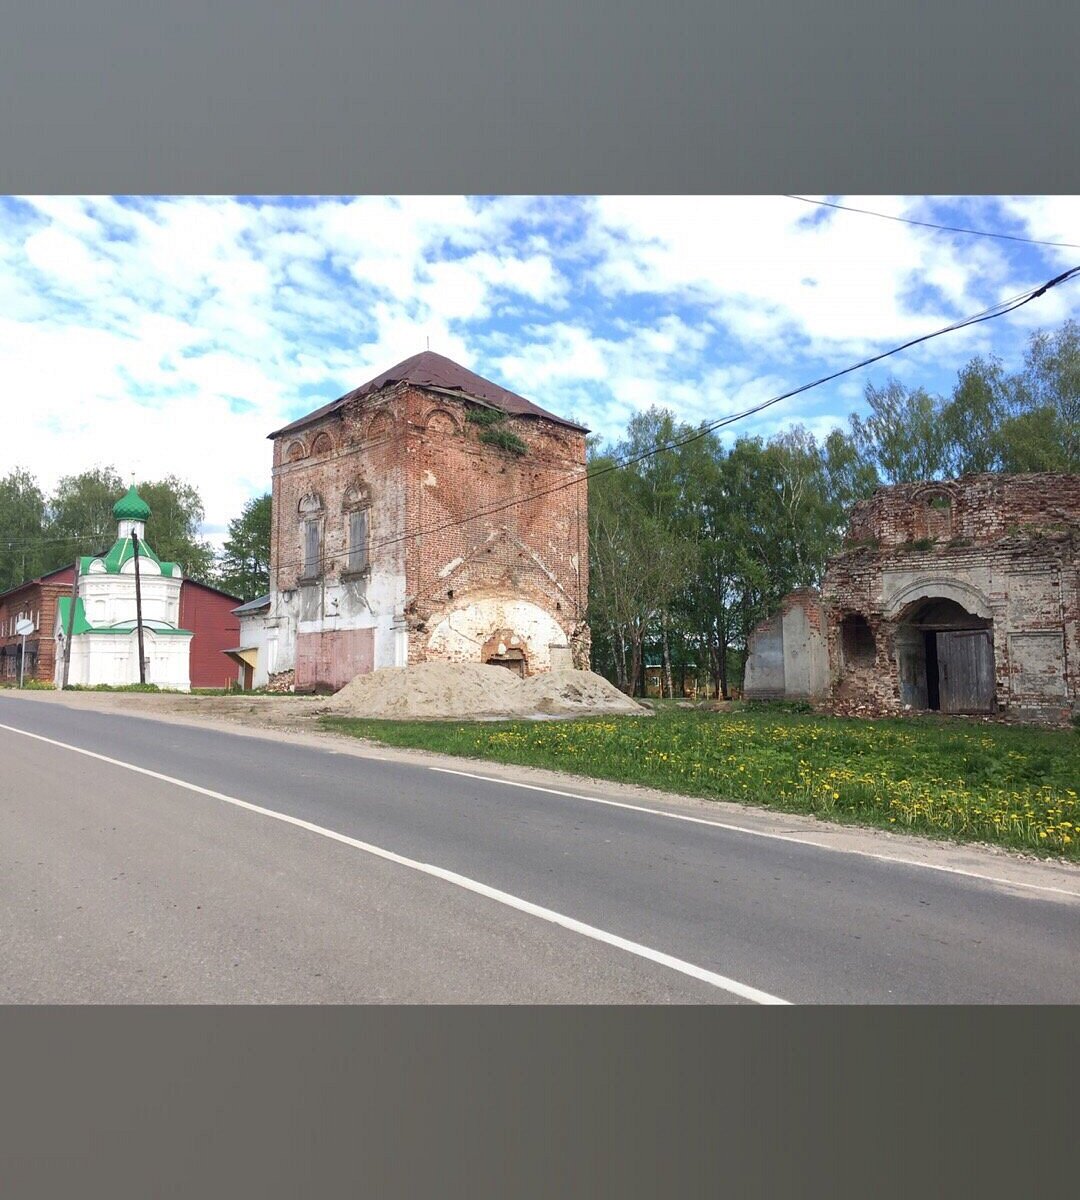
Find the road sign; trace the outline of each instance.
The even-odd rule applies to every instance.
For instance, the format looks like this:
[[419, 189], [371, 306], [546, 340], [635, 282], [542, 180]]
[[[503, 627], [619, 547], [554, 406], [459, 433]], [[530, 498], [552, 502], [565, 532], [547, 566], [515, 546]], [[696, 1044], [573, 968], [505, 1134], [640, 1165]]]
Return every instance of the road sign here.
[[26, 636], [34, 631], [34, 621], [24, 617], [16, 621], [15, 634], [21, 637], [21, 652], [19, 676], [19, 688], [23, 688], [23, 682], [25, 663], [25, 644]]

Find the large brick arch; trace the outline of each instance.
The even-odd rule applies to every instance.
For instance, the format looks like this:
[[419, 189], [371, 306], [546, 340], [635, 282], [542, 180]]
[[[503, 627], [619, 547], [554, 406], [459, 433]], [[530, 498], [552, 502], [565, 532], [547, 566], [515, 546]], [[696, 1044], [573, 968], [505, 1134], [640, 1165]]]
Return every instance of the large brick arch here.
[[915, 610], [918, 605], [928, 600], [941, 599], [952, 600], [973, 615], [990, 620], [995, 615], [988, 599], [979, 589], [955, 579], [924, 577], [908, 585], [891, 597], [883, 613], [889, 620], [901, 620]]
[[551, 646], [568, 646], [568, 634], [550, 612], [529, 601], [494, 597], [471, 599], [456, 607], [435, 624], [427, 639], [427, 657], [451, 661], [481, 662], [501, 645], [522, 650], [526, 656], [528, 673], [551, 668]]

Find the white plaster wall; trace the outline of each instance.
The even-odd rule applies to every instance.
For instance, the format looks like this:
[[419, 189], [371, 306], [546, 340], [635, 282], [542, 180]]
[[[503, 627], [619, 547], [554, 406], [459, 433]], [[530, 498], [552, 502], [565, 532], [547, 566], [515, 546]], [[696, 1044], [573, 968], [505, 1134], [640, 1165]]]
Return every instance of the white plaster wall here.
[[[129, 560], [120, 576], [95, 571], [79, 577], [79, 590], [88, 620], [95, 625], [111, 626], [136, 620], [136, 601], [133, 563]], [[174, 627], [179, 626], [181, 580], [160, 576], [153, 563], [143, 562], [140, 566], [140, 589], [144, 622], [155, 622]], [[146, 566], [153, 567], [153, 572], [147, 573]]]
[[270, 613], [267, 619], [267, 636], [275, 643], [274, 664], [267, 667], [270, 674], [295, 669], [297, 634], [366, 629], [374, 629], [374, 668], [405, 665], [407, 644], [404, 624], [405, 578], [403, 573], [373, 572], [363, 585], [363, 600], [358, 602], [353, 599], [358, 587], [332, 578], [319, 585], [318, 615], [313, 619], [301, 620], [301, 589], [272, 593]]
[[810, 625], [806, 611], [799, 605], [795, 605], [783, 615], [783, 667], [785, 692], [787, 696], [800, 699], [821, 697], [826, 693], [828, 684], [827, 655], [824, 638], [819, 630]]
[[494, 598], [477, 600], [456, 608], [435, 624], [427, 641], [427, 658], [480, 662], [483, 645], [498, 631], [508, 628], [522, 640], [528, 653], [528, 671], [533, 672], [550, 670], [552, 666], [552, 647], [566, 646], [567, 634], [550, 614], [536, 605], [526, 601]]
[[[252, 679], [253, 688], [264, 687], [273, 668], [268, 665], [268, 633], [267, 616], [264, 612], [246, 615], [240, 614], [239, 646], [246, 649], [254, 648], [258, 653]], [[238, 666], [238, 679], [243, 680], [243, 669]]]
[[758, 625], [750, 637], [744, 672], [743, 691], [746, 698], [781, 696], [785, 694], [785, 647], [783, 618], [777, 614]]
[[[88, 633], [75, 635], [72, 641], [68, 683], [74, 685], [125, 685], [139, 682], [138, 645], [137, 633], [133, 631], [130, 635]], [[152, 630], [143, 628], [144, 655], [149, 661], [147, 681], [160, 687], [184, 691], [190, 691], [189, 659], [190, 655], [190, 637], [177, 635], [156, 637]], [[63, 656], [57, 653], [56, 682], [60, 684], [63, 674]]]

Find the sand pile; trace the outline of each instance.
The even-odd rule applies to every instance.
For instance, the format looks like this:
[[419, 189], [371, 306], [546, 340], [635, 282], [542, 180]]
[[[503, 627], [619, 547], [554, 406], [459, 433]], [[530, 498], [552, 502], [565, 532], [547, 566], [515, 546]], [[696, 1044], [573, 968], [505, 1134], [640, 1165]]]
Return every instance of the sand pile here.
[[505, 667], [434, 662], [405, 668], [387, 668], [358, 676], [329, 700], [326, 708], [337, 715], [383, 719], [455, 719], [485, 717], [525, 717], [601, 713], [641, 714], [644, 710], [599, 675], [582, 671], [557, 671], [523, 680]]
[[532, 712], [551, 715], [587, 711], [635, 714], [642, 714], [642, 707], [601, 676], [589, 671], [561, 670], [537, 675], [519, 681], [523, 703]]

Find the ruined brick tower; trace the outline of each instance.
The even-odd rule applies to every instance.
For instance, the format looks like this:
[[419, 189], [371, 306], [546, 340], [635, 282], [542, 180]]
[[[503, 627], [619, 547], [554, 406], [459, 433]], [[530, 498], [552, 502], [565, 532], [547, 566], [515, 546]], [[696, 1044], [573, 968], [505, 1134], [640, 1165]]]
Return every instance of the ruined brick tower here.
[[584, 478], [586, 430], [430, 351], [406, 360], [344, 396], [273, 433], [273, 512], [267, 652], [272, 676], [294, 671], [296, 688], [339, 687], [363, 671], [435, 660], [502, 664], [525, 675], [588, 662], [588, 633], [585, 621], [588, 587], [587, 485]]
[[808, 590], [786, 597], [779, 612], [756, 628], [750, 640], [745, 695], [817, 699], [840, 711], [1003, 713], [1061, 722], [1080, 710], [1080, 475], [999, 475], [985, 474], [957, 480], [885, 487], [854, 507], [843, 548], [828, 564], [820, 596]]

